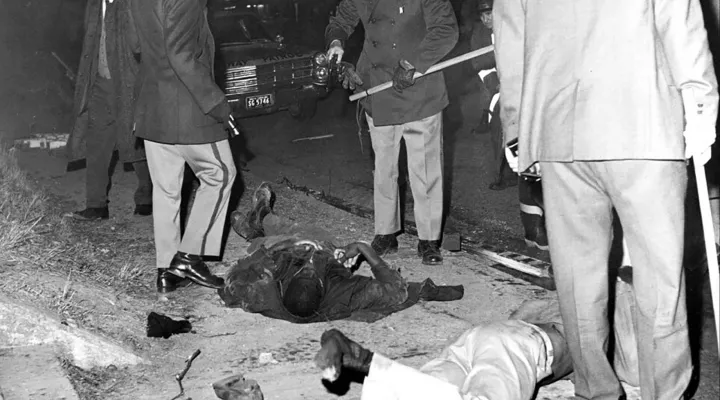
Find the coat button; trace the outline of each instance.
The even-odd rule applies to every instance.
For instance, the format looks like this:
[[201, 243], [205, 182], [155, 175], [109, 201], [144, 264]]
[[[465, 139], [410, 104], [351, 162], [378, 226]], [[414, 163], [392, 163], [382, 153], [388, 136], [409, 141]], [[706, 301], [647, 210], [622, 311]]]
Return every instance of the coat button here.
[[375, 47], [378, 47], [376, 46], [380, 43], [377, 41], [372, 41], [372, 45]]
[[371, 23], [375, 23], [376, 22], [376, 18], [372, 18], [368, 21]]
[[397, 46], [396, 43], [393, 43], [392, 46], [393, 49], [396, 49]]
[[393, 25], [395, 24], [395, 19], [391, 19], [390, 21], [392, 26]]
[[373, 63], [372, 62], [371, 66], [374, 70], [375, 69], [377, 68], [377, 64]]

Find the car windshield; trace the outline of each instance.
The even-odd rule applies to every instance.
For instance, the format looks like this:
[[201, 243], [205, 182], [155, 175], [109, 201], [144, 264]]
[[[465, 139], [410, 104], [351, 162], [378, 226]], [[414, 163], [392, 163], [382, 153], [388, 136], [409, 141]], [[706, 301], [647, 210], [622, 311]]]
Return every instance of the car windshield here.
[[237, 43], [247, 43], [255, 41], [263, 41], [272, 40], [262, 25], [259, 19], [250, 15], [231, 15], [216, 16], [212, 21], [211, 27], [215, 40], [218, 44]]

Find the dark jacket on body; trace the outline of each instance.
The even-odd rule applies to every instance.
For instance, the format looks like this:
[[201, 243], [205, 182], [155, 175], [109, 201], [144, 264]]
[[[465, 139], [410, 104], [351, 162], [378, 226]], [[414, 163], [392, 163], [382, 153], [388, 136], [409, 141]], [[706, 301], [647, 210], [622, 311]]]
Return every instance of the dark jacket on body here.
[[136, 31], [131, 32], [133, 42], [141, 57], [140, 72], [138, 77], [136, 114], [135, 118], [137, 135], [147, 140], [169, 144], [200, 144], [216, 142], [228, 138], [224, 126], [206, 113], [225, 99], [225, 95], [213, 80], [214, 41], [207, 22], [206, 11], [206, 0], [131, 0], [131, 9]]
[[[420, 0], [409, 2], [402, 0], [343, 0], [339, 5], [326, 30], [327, 44], [337, 39], [344, 43], [361, 20], [365, 29], [365, 43], [356, 68], [364, 84], [356, 90], [361, 91], [391, 80], [395, 69], [401, 59], [406, 59], [422, 73], [443, 58], [456, 44], [458, 37], [458, 27], [453, 8], [448, 0]], [[390, 89], [372, 95], [363, 100], [365, 109], [372, 117], [375, 125], [395, 125], [418, 120], [437, 114], [449, 104], [443, 73], [438, 72], [421, 78], [412, 86], [400, 92]]]

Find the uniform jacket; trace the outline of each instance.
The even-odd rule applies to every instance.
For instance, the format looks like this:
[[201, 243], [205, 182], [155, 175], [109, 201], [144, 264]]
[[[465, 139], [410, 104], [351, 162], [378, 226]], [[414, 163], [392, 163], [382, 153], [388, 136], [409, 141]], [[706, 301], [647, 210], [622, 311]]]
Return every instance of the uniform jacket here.
[[166, 144], [197, 144], [210, 143], [229, 138], [223, 125], [206, 114], [226, 97], [213, 78], [214, 41], [207, 22], [206, 13], [206, 0], [131, 0], [131, 10], [136, 30], [129, 33], [141, 57], [140, 72], [138, 77], [136, 114], [135, 118], [137, 135], [145, 139]]
[[[401, 59], [407, 59], [419, 72], [423, 72], [443, 58], [456, 44], [458, 37], [458, 27], [453, 8], [448, 0], [343, 0], [339, 5], [326, 30], [327, 44], [337, 39], [344, 43], [361, 20], [365, 29], [365, 42], [356, 68], [364, 84], [356, 90], [361, 91], [392, 80], [394, 70]], [[400, 93], [392, 89], [377, 93], [366, 98], [363, 103], [366, 111], [371, 115], [376, 125], [395, 125], [418, 120], [437, 114], [449, 104], [443, 73], [438, 72], [416, 80], [415, 84]]]
[[[146, 159], [144, 151], [132, 130], [134, 102], [133, 94], [138, 68], [138, 63], [126, 38], [125, 32], [129, 29], [129, 0], [116, 0], [112, 3], [108, 3], [105, 16], [106, 30], [106, 41], [108, 64], [115, 91], [115, 111], [117, 131], [117, 146], [121, 160], [125, 162], [132, 162]], [[89, 0], [85, 12], [85, 31], [82, 52], [76, 79], [73, 111], [74, 123], [66, 148], [69, 162], [84, 158], [86, 153], [86, 136], [88, 132], [88, 103], [91, 97], [91, 91], [97, 75], [97, 70], [102, 18], [101, 0]]]
[[695, 100], [704, 107], [704, 116], [715, 123], [718, 99], [717, 84], [699, 0], [557, 0], [549, 3], [523, 0], [503, 0], [494, 3], [494, 19], [496, 56], [501, 85], [503, 127], [508, 141], [519, 136], [519, 169], [523, 171], [537, 161], [566, 162], [577, 160], [655, 159], [684, 160], [684, 113], [680, 90], [691, 90]]

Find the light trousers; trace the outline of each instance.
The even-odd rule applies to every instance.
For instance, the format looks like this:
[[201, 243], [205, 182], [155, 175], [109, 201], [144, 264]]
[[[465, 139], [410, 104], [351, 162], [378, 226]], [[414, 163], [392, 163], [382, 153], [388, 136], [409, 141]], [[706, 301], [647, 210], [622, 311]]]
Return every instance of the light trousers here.
[[[167, 268], [177, 251], [203, 256], [216, 256], [220, 254], [221, 245], [230, 193], [236, 174], [236, 170], [231, 151], [227, 140], [206, 144], [182, 145], [163, 144], [146, 140], [145, 145], [148, 164], [154, 187], [153, 194], [153, 218], [157, 268]], [[188, 219], [184, 234], [181, 239], [180, 220], [181, 192], [186, 162], [200, 182]]]
[[400, 141], [404, 138], [407, 154], [409, 177], [414, 203], [414, 214], [419, 240], [439, 240], [442, 232], [443, 194], [442, 112], [426, 118], [398, 125], [375, 126], [371, 117], [366, 114], [375, 157], [374, 184], [374, 199], [375, 233], [379, 235], [393, 234], [401, 230], [401, 219], [398, 182], [399, 168]]

